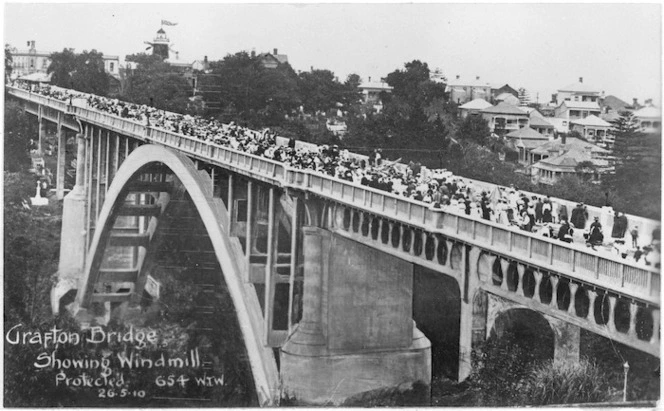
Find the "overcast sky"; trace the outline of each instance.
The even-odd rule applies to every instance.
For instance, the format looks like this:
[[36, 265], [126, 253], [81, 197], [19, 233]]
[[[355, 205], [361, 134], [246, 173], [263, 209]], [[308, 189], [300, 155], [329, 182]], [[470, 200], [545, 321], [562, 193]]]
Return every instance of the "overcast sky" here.
[[179, 23], [174, 27], [164, 27], [182, 60], [193, 61], [207, 55], [212, 61], [241, 50], [264, 52], [278, 48], [280, 54], [286, 54], [294, 70], [307, 70], [311, 67], [330, 69], [342, 80], [350, 73], [380, 78], [415, 58], [427, 62], [432, 69], [439, 67], [447, 77], [480, 78], [493, 85], [510, 84], [513, 88], [526, 87], [534, 100], [539, 92], [539, 102], [546, 102], [557, 89], [583, 78], [585, 83], [630, 102], [632, 98], [652, 98], [659, 106], [661, 101], [662, 10], [660, 4], [443, 4], [219, 4], [4, 4], [4, 42], [24, 50], [28, 40], [35, 40], [39, 51], [60, 51], [65, 47], [74, 47], [78, 51], [94, 49], [120, 57], [145, 50], [144, 40], [152, 40], [163, 19]]

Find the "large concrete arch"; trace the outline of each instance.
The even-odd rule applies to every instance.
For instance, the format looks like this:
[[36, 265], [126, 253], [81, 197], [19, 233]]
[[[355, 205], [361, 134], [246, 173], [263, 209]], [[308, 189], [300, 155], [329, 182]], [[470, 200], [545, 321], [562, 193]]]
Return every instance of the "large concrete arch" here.
[[270, 347], [262, 346], [260, 332], [263, 320], [259, 303], [252, 285], [244, 283], [242, 273], [234, 255], [229, 241], [227, 211], [222, 202], [213, 198], [210, 181], [197, 169], [192, 160], [182, 154], [161, 146], [153, 145], [143, 145], [132, 152], [122, 164], [111, 184], [98, 220], [99, 229], [95, 231], [88, 253], [89, 258], [79, 284], [76, 306], [80, 306], [96, 281], [97, 276], [93, 268], [103, 254], [111, 224], [114, 209], [121, 205], [123, 189], [142, 168], [152, 163], [160, 163], [169, 168], [180, 181], [192, 199], [208, 234], [234, 305], [246, 347], [259, 400], [260, 405], [272, 405], [278, 401], [279, 396], [278, 389], [279, 385], [278, 372], [274, 355]]

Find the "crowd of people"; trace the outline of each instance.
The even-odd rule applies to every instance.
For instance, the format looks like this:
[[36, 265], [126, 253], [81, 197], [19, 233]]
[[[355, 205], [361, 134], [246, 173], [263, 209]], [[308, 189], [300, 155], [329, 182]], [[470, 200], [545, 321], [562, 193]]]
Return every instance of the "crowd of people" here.
[[567, 205], [547, 197], [526, 194], [513, 187], [495, 187], [490, 190], [483, 189], [446, 170], [431, 170], [417, 163], [404, 164], [383, 159], [381, 151], [377, 149], [367, 157], [355, 155], [336, 146], [322, 145], [314, 149], [298, 146], [293, 138], [285, 145], [277, 144], [277, 135], [268, 129], [259, 132], [233, 123], [223, 124], [217, 120], [163, 111], [144, 104], [140, 105], [49, 86], [32, 87], [31, 91], [65, 101], [84, 99], [88, 107], [159, 128], [281, 162], [298, 169], [309, 169], [345, 180], [430, 204], [434, 208], [455, 211], [498, 223], [512, 226], [547, 237], [555, 238], [568, 243], [585, 241], [587, 245], [598, 252], [613, 252], [625, 259], [629, 256], [647, 265], [659, 265], [659, 238], [643, 248], [638, 241], [638, 226], [631, 229], [631, 248], [626, 243], [625, 238], [628, 228], [627, 217], [622, 213], [615, 213], [610, 242], [605, 241], [603, 229], [597, 217], [586, 231], [588, 215], [585, 205], [580, 203], [568, 213]]

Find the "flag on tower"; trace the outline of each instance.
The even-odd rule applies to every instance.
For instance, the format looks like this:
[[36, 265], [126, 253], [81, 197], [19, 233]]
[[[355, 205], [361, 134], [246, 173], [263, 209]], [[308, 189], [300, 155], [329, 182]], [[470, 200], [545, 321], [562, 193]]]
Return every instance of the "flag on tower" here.
[[179, 23], [175, 23], [165, 20], [162, 19], [161, 24], [161, 25], [174, 26], [178, 24]]

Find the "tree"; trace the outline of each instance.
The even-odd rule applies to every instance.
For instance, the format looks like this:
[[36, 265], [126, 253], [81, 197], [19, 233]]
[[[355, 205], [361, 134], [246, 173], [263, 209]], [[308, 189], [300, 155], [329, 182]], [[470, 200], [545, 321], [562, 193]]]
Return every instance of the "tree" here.
[[121, 98], [134, 103], [152, 105], [157, 108], [178, 113], [196, 113], [189, 99], [192, 93], [192, 85], [181, 74], [174, 71], [170, 65], [163, 62], [159, 56], [143, 54], [126, 55], [126, 60], [137, 64], [136, 68], [130, 71], [127, 76], [127, 84]]
[[659, 219], [660, 212], [661, 176], [661, 137], [660, 133], [645, 134], [639, 131], [639, 126], [637, 120], [631, 112], [624, 112], [612, 122], [613, 133], [615, 137], [615, 143], [613, 149], [613, 156], [615, 160], [615, 173], [604, 180], [607, 187], [618, 192], [626, 201], [629, 210], [641, 210], [641, 215]]
[[28, 154], [29, 143], [30, 139], [35, 137], [38, 133], [36, 122], [28, 120], [28, 116], [16, 101], [7, 101], [5, 108], [5, 118], [4, 159], [4, 170], [14, 172], [26, 169], [30, 166], [30, 162]]
[[405, 70], [396, 70], [388, 74], [386, 80], [389, 85], [393, 87], [393, 93], [395, 96], [404, 98], [410, 102], [417, 100], [419, 95], [419, 85], [423, 82], [429, 81], [430, 70], [429, 69], [427, 63], [424, 63], [419, 60], [412, 60], [414, 61], [404, 64]]
[[518, 89], [518, 96], [520, 105], [524, 106], [528, 105], [531, 101], [531, 99], [529, 93], [524, 87]]
[[490, 129], [486, 120], [484, 120], [481, 116], [473, 115], [468, 115], [460, 125], [456, 133], [457, 140], [464, 141], [471, 141], [484, 146], [490, 136]]
[[575, 172], [578, 177], [585, 180], [592, 180], [597, 174], [597, 168], [592, 161], [583, 161], [578, 163], [575, 167]]
[[337, 107], [337, 103], [341, 103], [344, 99], [344, 86], [336, 80], [333, 72], [326, 70], [317, 70], [319, 69], [300, 73], [298, 80], [299, 85], [302, 95], [302, 100], [305, 111], [311, 113], [320, 112], [324, 112]]
[[90, 52], [84, 51], [80, 54], [75, 54], [72, 49], [63, 49], [63, 52], [56, 52], [51, 54], [51, 63], [47, 71], [48, 73], [52, 73], [51, 84], [61, 87], [68, 88], [72, 88], [79, 91], [104, 96], [108, 93], [110, 83], [109, 76], [106, 72], [104, 66], [103, 53], [92, 50]]
[[13, 69], [13, 59], [11, 51], [11, 47], [8, 43], [5, 46], [5, 83], [8, 83]]
[[77, 62], [76, 55], [73, 51], [73, 49], [66, 48], [61, 52], [53, 52], [50, 57], [51, 62], [47, 70], [48, 73], [52, 73], [51, 80], [51, 84], [61, 87], [69, 88], [73, 88], [73, 80], [72, 82], [73, 74], [77, 68]]

